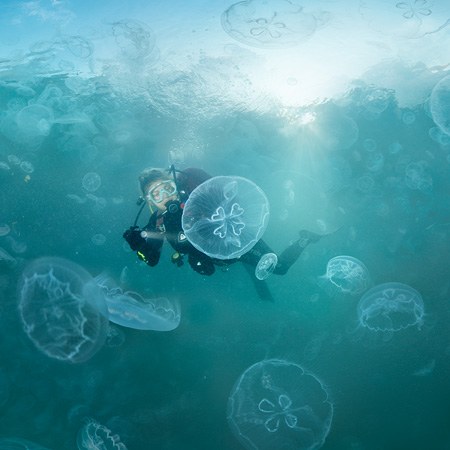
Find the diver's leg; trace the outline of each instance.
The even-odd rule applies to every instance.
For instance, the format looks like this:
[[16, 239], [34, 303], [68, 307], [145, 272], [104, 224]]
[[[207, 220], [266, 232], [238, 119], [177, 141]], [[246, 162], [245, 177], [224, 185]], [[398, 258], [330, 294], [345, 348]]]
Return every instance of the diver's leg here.
[[289, 269], [298, 259], [304, 250], [310, 243], [314, 243], [319, 241], [323, 236], [322, 235], [305, 230], [301, 230], [299, 233], [299, 239], [294, 242], [285, 249], [278, 258], [278, 262], [273, 272], [275, 274], [282, 275], [286, 274]]

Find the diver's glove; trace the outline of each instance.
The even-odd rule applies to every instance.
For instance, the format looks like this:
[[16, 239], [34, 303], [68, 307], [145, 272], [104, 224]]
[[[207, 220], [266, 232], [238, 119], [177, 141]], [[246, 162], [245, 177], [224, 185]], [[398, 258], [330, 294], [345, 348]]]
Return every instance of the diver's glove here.
[[166, 204], [166, 211], [163, 216], [164, 224], [165, 228], [167, 232], [177, 234], [181, 229], [181, 220], [183, 211], [180, 202], [176, 200], [172, 200]]
[[131, 226], [130, 228], [126, 230], [123, 234], [124, 239], [126, 240], [130, 247], [133, 251], [137, 251], [140, 250], [145, 247], [146, 243], [145, 237], [144, 239], [141, 234], [141, 229], [137, 226]]

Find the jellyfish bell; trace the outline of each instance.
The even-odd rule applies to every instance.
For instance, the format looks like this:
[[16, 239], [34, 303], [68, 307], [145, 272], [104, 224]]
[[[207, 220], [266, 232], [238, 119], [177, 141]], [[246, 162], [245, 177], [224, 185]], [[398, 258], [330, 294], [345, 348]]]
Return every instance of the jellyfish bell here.
[[424, 322], [425, 314], [424, 302], [420, 293], [413, 288], [405, 284], [396, 282], [378, 284], [367, 291], [360, 299], [357, 306], [357, 324], [356, 328], [352, 333], [357, 340], [361, 340], [366, 344], [370, 346], [376, 346], [389, 341], [394, 338], [394, 336], [403, 334], [408, 331], [415, 332], [420, 331]]
[[326, 388], [316, 376], [306, 371], [300, 366], [292, 362], [276, 359], [261, 361], [249, 367], [235, 383], [228, 400], [227, 419], [233, 433], [245, 448], [265, 450], [294, 448], [301, 450], [317, 449], [322, 446], [330, 430], [333, 416], [333, 406]]
[[327, 264], [326, 272], [323, 276], [319, 277], [319, 286], [331, 295], [341, 294], [355, 296], [361, 294], [369, 288], [371, 284], [371, 280], [369, 272], [363, 262], [351, 256], [345, 255], [340, 255], [330, 259]]
[[35, 260], [28, 264], [23, 271], [18, 286], [18, 307], [24, 330], [38, 350], [50, 357], [63, 361], [74, 363], [79, 363], [88, 360], [102, 347], [106, 337], [108, 326], [106, 318], [106, 304], [100, 290], [89, 273], [82, 267], [66, 259], [53, 257], [43, 257]]
[[178, 327], [181, 319], [181, 315], [178, 302], [170, 300], [164, 297], [143, 298], [138, 292], [128, 291], [124, 291], [115, 283], [113, 279], [104, 274], [95, 278], [96, 282], [103, 292], [107, 307], [107, 317], [111, 322], [124, 327], [142, 330], [165, 331], [171, 331]]
[[193, 190], [185, 204], [182, 217], [182, 227], [187, 238], [193, 246], [210, 257], [221, 259], [229, 259], [238, 258], [250, 250], [262, 236], [268, 224], [269, 212], [269, 205], [266, 195], [256, 184], [246, 178], [234, 176], [220, 176], [209, 179]]
[[276, 254], [272, 253], [265, 253], [260, 259], [255, 269], [255, 274], [256, 278], [260, 280], [264, 280], [269, 277], [275, 268], [278, 262], [278, 258]]

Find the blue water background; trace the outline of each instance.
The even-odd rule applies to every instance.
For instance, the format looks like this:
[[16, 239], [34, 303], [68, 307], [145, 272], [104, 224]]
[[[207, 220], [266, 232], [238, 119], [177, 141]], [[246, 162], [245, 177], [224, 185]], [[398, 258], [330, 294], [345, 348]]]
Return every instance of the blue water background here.
[[[400, 28], [412, 18], [397, 18], [374, 2], [303, 2], [306, 11], [315, 11], [316, 25], [306, 37], [297, 36], [293, 45], [271, 48], [268, 43], [240, 40], [223, 25], [223, 15], [232, 2], [131, 1], [127, 2], [4, 1], [0, 7], [0, 222], [11, 230], [0, 238], [0, 245], [15, 261], [0, 261], [0, 354], [0, 437], [20, 437], [52, 449], [76, 449], [76, 438], [85, 417], [92, 417], [118, 434], [128, 449], [243, 449], [227, 425], [227, 400], [238, 377], [252, 364], [271, 357], [296, 362], [315, 374], [327, 388], [335, 411], [323, 450], [450, 449], [449, 327], [450, 249], [450, 137], [435, 124], [430, 108], [431, 89], [448, 74], [449, 9], [443, 1], [414, 12], [412, 28]], [[139, 171], [148, 166], [166, 167], [173, 162], [179, 167], [200, 167], [213, 175], [237, 175], [251, 179], [265, 191], [271, 206], [270, 223], [263, 239], [279, 253], [304, 229], [331, 235], [308, 247], [286, 276], [266, 279], [273, 301], [261, 298], [249, 274], [238, 264], [209, 278], [170, 264], [171, 249], [165, 245], [159, 266], [149, 269], [124, 244], [122, 233], [136, 218]], [[94, 275], [106, 272], [128, 289], [149, 297], [165, 296], [181, 303], [181, 325], [172, 332], [138, 331], [117, 326], [102, 350], [84, 364], [69, 364], [50, 359], [37, 350], [24, 333], [17, 309], [17, 283], [25, 263], [42, 256], [59, 256], [77, 263]], [[387, 342], [362, 333], [357, 316], [358, 296], [339, 294], [323, 281], [328, 260], [337, 255], [350, 255], [364, 262], [374, 284], [401, 281], [421, 293], [425, 307], [424, 323], [395, 334]], [[36, 102], [50, 109], [50, 115], [21, 119], [17, 112]], [[100, 174], [101, 186], [94, 193], [82, 188], [82, 178], [91, 171]], [[132, 39], [123, 30], [141, 23], [145, 33]], [[271, 2], [275, 9], [288, 2]]]

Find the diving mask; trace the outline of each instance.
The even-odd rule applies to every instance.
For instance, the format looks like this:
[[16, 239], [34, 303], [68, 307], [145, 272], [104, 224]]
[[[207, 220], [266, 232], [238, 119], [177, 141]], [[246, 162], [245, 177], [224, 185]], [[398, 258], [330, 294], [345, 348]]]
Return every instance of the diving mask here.
[[175, 182], [172, 180], [165, 180], [156, 184], [147, 191], [146, 198], [147, 200], [154, 203], [154, 204], [158, 204], [162, 202], [169, 197], [174, 196], [177, 192], [177, 188]]

